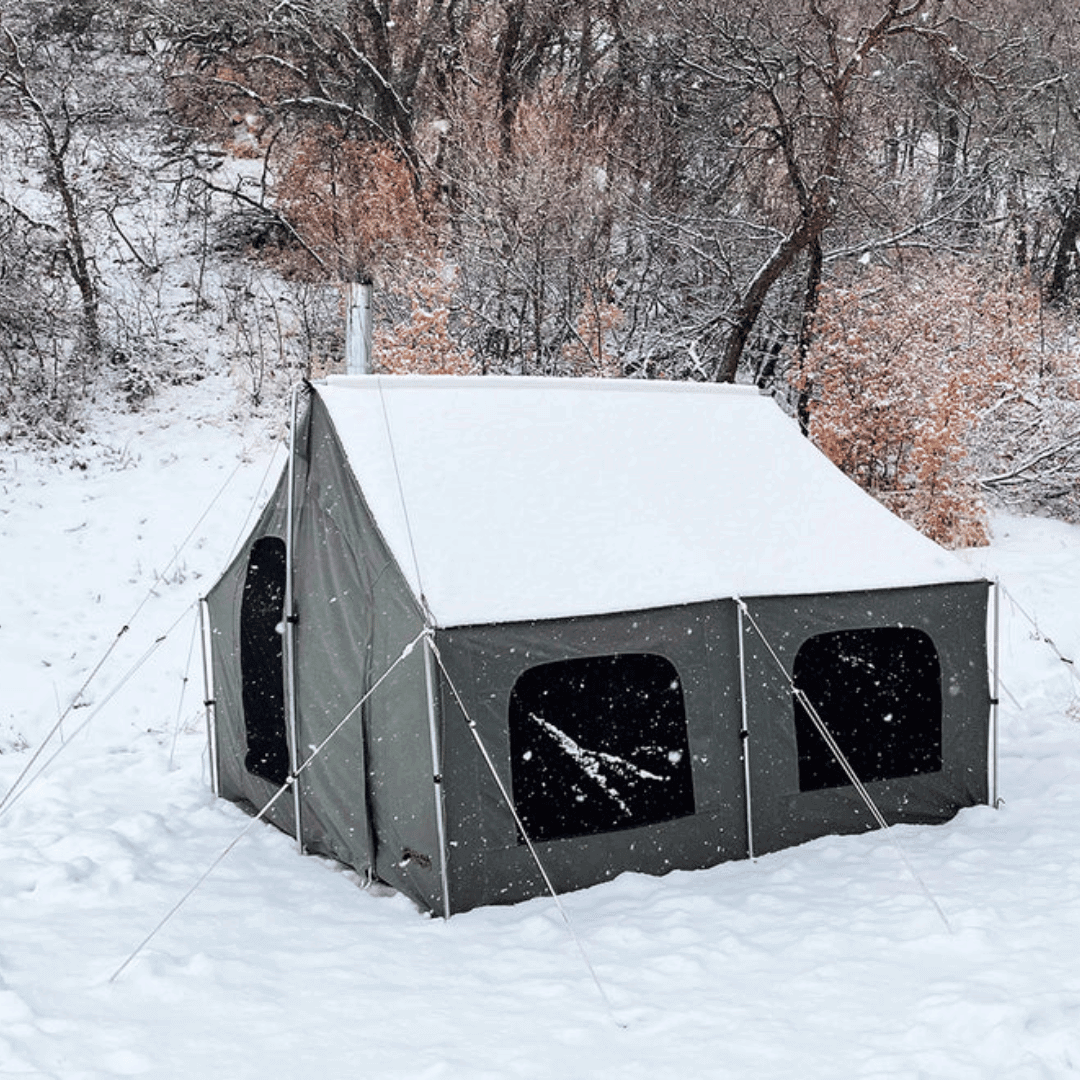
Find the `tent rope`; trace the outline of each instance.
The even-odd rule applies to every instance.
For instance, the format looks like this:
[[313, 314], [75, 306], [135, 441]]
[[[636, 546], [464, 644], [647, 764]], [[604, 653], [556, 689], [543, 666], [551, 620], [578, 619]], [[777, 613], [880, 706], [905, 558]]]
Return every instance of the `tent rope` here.
[[568, 912], [560, 898], [503, 780], [499, 775], [494, 762], [480, 734], [476, 723], [471, 716], [444, 663], [430, 628], [426, 633], [428, 645], [467, 724], [470, 733], [509, 810], [551, 897], [614, 1023], [623, 1030], [629, 1026], [617, 1017], [614, 1007], [569, 916]]
[[228, 844], [111, 975], [108, 981], [113, 983], [179, 911], [239, 843], [267, 814], [283, 795], [292, 789], [302, 775], [317, 758], [329, 743], [357, 713], [394, 671], [415, 649], [428, 632], [425, 628], [403, 648], [402, 652], [354, 705], [319, 743], [312, 749], [310, 754], [276, 791], [262, 808]]
[[392, 429], [381, 376], [376, 383], [378, 389], [381, 408], [394, 471], [397, 489], [403, 515], [421, 604], [429, 622], [432, 621], [426, 598], [415, 541]]
[[278, 452], [285, 443], [287, 434], [283, 433], [275, 445], [267, 460], [267, 465], [253, 496], [249, 503], [248, 509], [242, 524], [230, 549], [228, 557], [223, 565], [229, 566], [248, 534], [250, 522], [265, 490], [272, 468], [278, 457]]
[[923, 879], [916, 870], [890, 829], [889, 824], [838, 744], [811, 700], [797, 685], [746, 604], [740, 597], [733, 597], [734, 601], [753, 628], [791, 689], [792, 693], [802, 706], [846, 775], [867, 807], [879, 827], [890, 841], [911, 876], [920, 887], [940, 918], [947, 931], [953, 933], [951, 925], [943, 909]]
[[237, 464], [205, 508], [202, 513], [126, 621], [120, 628], [105, 651], [33, 753], [22, 770], [0, 800], [0, 814], [7, 807], [17, 789], [54, 737], [61, 729], [65, 720], [78, 705], [88, 688], [104, 666], [122, 638], [129, 630], [151, 598], [156, 594], [157, 584], [170, 570], [239, 471], [243, 463], [240, 459]]
[[93, 720], [142, 667], [180, 624], [188, 614], [189, 609], [185, 609], [163, 634], [154, 639], [152, 643], [130, 667], [116, 684], [75, 729], [53, 752], [29, 779], [25, 779], [47, 743], [43, 743], [0, 802], [0, 818], [39, 780], [58, 757]]
[[[1000, 580], [997, 584], [1015, 609], [1026, 619], [1033, 629], [1036, 639], [1047, 645], [1055, 655], [1059, 661], [1066, 665], [1069, 676], [1080, 687], [1080, 678], [1075, 661], [1071, 658], [1064, 655], [1052, 638], [1043, 632], [1035, 616], [1028, 612], [1015, 596]], [[1010, 693], [1010, 697], [1016, 702], [1015, 697]]]
[[172, 741], [171, 741], [168, 767], [170, 771], [174, 768], [174, 760], [181, 727], [183, 706], [190, 677], [191, 666], [193, 660], [195, 644], [200, 622], [197, 603], [194, 607], [194, 615], [191, 636], [180, 689]]

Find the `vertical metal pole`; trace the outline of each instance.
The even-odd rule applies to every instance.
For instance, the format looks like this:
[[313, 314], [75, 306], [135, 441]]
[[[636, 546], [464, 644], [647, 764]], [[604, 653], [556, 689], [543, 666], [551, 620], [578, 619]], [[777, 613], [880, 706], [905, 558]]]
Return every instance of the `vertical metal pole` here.
[[372, 299], [373, 287], [371, 281], [349, 284], [346, 330], [346, 372], [350, 375], [366, 375], [372, 373], [373, 330], [372, 309]]
[[993, 586], [992, 661], [992, 675], [990, 729], [990, 806], [996, 808], [998, 804], [999, 727], [1000, 669], [1000, 581], [995, 579]]
[[[296, 693], [295, 638], [296, 616], [294, 590], [295, 470], [299, 385], [292, 392], [288, 474], [286, 541], [286, 575], [284, 609], [285, 670], [290, 774], [295, 778], [300, 764], [300, 758]], [[301, 855], [304, 851], [301, 815], [300, 781], [296, 778], [292, 784], [296, 844]]]
[[210, 769], [211, 788], [214, 796], [220, 796], [219, 758], [212, 670], [212, 643], [210, 632], [206, 597], [200, 597], [198, 604], [200, 635], [202, 651], [204, 699]]
[[438, 837], [441, 886], [444, 919], [451, 915], [450, 905], [446, 832], [442, 779], [442, 759], [438, 725], [438, 715], [436, 705], [434, 671], [431, 640], [427, 635], [424, 642], [424, 664], [433, 776], [436, 822]]
[[748, 857], [752, 860], [755, 856], [753, 834], [753, 827], [750, 758], [750, 735], [748, 725], [748, 710], [746, 684], [745, 642], [743, 613], [741, 603], [736, 599], [740, 679], [741, 726], [740, 735], [744, 772], [744, 787]]

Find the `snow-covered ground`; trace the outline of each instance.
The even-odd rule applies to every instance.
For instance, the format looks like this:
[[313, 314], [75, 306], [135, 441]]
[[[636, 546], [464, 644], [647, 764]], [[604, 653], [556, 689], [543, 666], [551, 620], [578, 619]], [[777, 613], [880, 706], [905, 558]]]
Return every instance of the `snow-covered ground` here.
[[[221, 569], [283, 457], [267, 424], [233, 417], [234, 389], [216, 376], [198, 386], [168, 390], [140, 414], [118, 414], [100, 425], [96, 443], [43, 456], [0, 449], [0, 799], [25, 769], [34, 780], [0, 812], [0, 1077], [318, 1078], [748, 1078], [1047, 1078], [1080, 1073], [1080, 686], [1043, 637], [1069, 658], [1080, 651], [1080, 529], [1041, 520], [998, 518], [993, 547], [965, 556], [1001, 579], [1038, 628], [1010, 601], [1003, 602], [1000, 808], [969, 809], [947, 825], [820, 841], [760, 859], [656, 879], [633, 875], [563, 899], [573, 926], [610, 1002], [609, 1008], [551, 900], [478, 910], [443, 922], [422, 917], [403, 898], [361, 891], [352, 875], [322, 860], [298, 857], [290, 839], [263, 825], [253, 827], [141, 953], [111, 982], [113, 974], [250, 822], [238, 809], [209, 795], [194, 601]], [[101, 669], [37, 762], [32, 756], [102, 657]]]

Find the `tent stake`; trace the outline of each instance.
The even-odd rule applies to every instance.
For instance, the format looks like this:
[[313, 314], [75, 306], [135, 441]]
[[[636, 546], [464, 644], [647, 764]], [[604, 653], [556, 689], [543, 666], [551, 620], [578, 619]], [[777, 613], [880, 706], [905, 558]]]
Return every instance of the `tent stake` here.
[[198, 612], [203, 668], [204, 705], [205, 711], [210, 768], [211, 790], [216, 797], [220, 797], [219, 768], [219, 755], [212, 671], [212, 642], [209, 635], [209, 622], [207, 614], [207, 598], [201, 597], [198, 602]]
[[438, 718], [435, 693], [431, 631], [430, 626], [425, 637], [423, 655], [432, 763], [436, 821], [439, 849], [443, 918], [447, 919], [451, 915], [448, 873], [448, 848], [446, 834], [442, 778], [442, 757], [439, 737]]
[[[296, 699], [295, 629], [296, 620], [294, 588], [295, 470], [299, 385], [295, 385], [292, 392], [288, 471], [287, 521], [286, 526], [286, 574], [284, 608], [285, 677], [288, 707], [288, 736], [291, 775], [297, 776], [300, 765], [300, 753]], [[300, 782], [293, 784], [293, 804], [297, 850], [300, 854], [304, 853], [301, 813]]]
[[748, 725], [748, 708], [746, 682], [745, 643], [745, 633], [742, 607], [736, 604], [737, 618], [739, 660], [740, 672], [741, 729], [740, 734], [744, 773], [744, 791], [748, 858], [752, 860], [755, 856], [753, 836], [753, 820], [752, 809], [750, 755], [750, 735]]

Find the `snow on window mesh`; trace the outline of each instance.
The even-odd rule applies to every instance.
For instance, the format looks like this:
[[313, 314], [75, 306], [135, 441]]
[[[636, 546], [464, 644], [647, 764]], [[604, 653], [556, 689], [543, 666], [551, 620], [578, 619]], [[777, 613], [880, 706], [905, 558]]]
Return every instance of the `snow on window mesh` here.
[[240, 641], [243, 709], [247, 744], [245, 767], [248, 772], [277, 784], [285, 783], [289, 765], [284, 695], [282, 623], [283, 619], [286, 575], [286, 553], [284, 540], [270, 536], [257, 539], [251, 549], [241, 600]]
[[[914, 628], [886, 627], [825, 633], [808, 639], [800, 648], [793, 665], [794, 684], [804, 691], [862, 782], [892, 779], [939, 771], [942, 766], [942, 707], [940, 665], [936, 650], [928, 634]], [[844, 786], [850, 782], [799, 700], [793, 698], [799, 761], [799, 785], [802, 792]]]
[[695, 808], [682, 686], [676, 669], [665, 657], [649, 654], [620, 654], [547, 663], [527, 670], [517, 680], [510, 698], [509, 721], [514, 799], [523, 823], [532, 840], [550, 840], [600, 833], [661, 822], [692, 814]]

